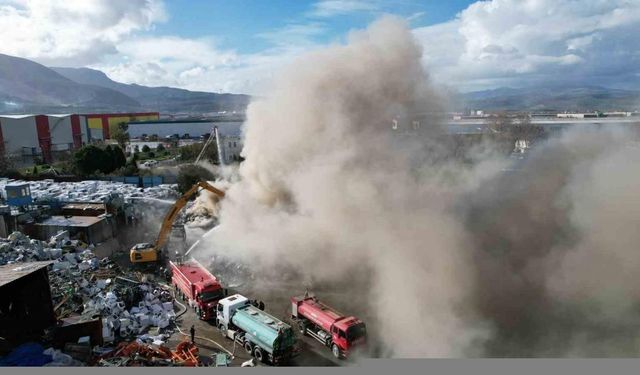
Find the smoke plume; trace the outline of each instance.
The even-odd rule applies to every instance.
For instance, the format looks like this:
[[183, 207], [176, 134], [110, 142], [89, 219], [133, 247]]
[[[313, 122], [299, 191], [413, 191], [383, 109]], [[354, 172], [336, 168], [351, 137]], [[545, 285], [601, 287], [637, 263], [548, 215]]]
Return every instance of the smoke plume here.
[[[207, 238], [207, 249], [250, 265], [268, 282], [291, 274], [303, 291], [305, 286], [330, 285], [333, 291], [349, 296], [343, 307], [366, 316], [369, 329], [383, 344], [383, 350], [374, 355], [401, 357], [519, 356], [581, 356], [638, 355], [639, 283], [634, 282], [640, 268], [640, 253], [634, 248], [640, 238], [636, 225], [640, 203], [635, 197], [640, 178], [633, 170], [640, 160], [640, 150], [628, 145], [626, 132], [570, 132], [539, 146], [513, 172], [502, 171], [509, 161], [488, 153], [477, 154], [472, 164], [454, 162], [438, 117], [426, 115], [417, 126], [409, 120], [416, 114], [433, 114], [443, 110], [444, 101], [435, 94], [421, 62], [422, 51], [402, 21], [386, 16], [363, 31], [350, 34], [347, 44], [333, 46], [306, 55], [284, 70], [267, 96], [254, 100], [248, 109], [240, 178], [229, 186], [219, 212], [220, 224], [214, 236]], [[393, 119], [399, 119], [399, 129], [392, 129]]]

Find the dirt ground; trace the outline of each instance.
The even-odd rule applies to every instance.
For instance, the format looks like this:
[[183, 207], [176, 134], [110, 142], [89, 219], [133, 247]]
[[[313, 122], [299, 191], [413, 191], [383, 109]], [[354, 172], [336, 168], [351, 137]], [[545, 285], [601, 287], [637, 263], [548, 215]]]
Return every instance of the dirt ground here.
[[[189, 334], [190, 326], [194, 325], [196, 332], [196, 343], [199, 347], [201, 358], [204, 363], [210, 363], [215, 354], [223, 351], [220, 346], [234, 355], [229, 366], [238, 366], [252, 358], [242, 347], [234, 347], [233, 341], [222, 336], [213, 322], [206, 322], [197, 318], [193, 309], [186, 306], [182, 308], [183, 301], [177, 300], [176, 311], [179, 315], [186, 307], [186, 312], [176, 320], [176, 324], [184, 334], [177, 330], [167, 342], [167, 346], [172, 348], [185, 339], [190, 339]], [[239, 293], [254, 299], [262, 300], [265, 304], [265, 310], [274, 316], [290, 324], [290, 297], [305, 292], [298, 285], [270, 284], [263, 280], [258, 282], [252, 280], [236, 287], [227, 287], [230, 294]], [[355, 363], [350, 359], [335, 359], [331, 353], [330, 349], [308, 336], [301, 337], [299, 332], [295, 329], [299, 354], [290, 361], [289, 366], [342, 366]], [[121, 251], [112, 257], [123, 269], [132, 269], [128, 254], [128, 249], [133, 242], [131, 237]], [[149, 278], [155, 278], [158, 282], [167, 284], [161, 278], [149, 272], [145, 272]], [[208, 264], [205, 259], [198, 259], [204, 264]], [[211, 273], [217, 276], [215, 266]], [[262, 367], [265, 364], [257, 364]]]

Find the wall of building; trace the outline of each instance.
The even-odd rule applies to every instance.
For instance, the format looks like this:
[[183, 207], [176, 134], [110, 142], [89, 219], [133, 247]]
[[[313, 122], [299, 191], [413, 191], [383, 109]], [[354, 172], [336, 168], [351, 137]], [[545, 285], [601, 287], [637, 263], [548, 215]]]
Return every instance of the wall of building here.
[[147, 112], [145, 113], [139, 113], [91, 114], [86, 114], [87, 127], [88, 127], [90, 139], [97, 140], [110, 139], [111, 133], [117, 128], [120, 123], [126, 123], [138, 121], [150, 121], [159, 119], [159, 112]]
[[48, 115], [49, 126], [52, 142], [52, 147], [59, 150], [64, 149], [78, 149], [84, 144], [88, 143], [88, 136], [86, 124], [86, 117], [82, 115], [72, 114], [73, 115], [57, 116]]
[[184, 134], [188, 134], [192, 137], [199, 137], [205, 134], [212, 134], [214, 126], [217, 126], [220, 134], [225, 135], [240, 135], [243, 121], [156, 121], [133, 123], [129, 124], [128, 132], [131, 138], [139, 138], [144, 134], [150, 136], [154, 134], [161, 138], [175, 134], [177, 134], [182, 137]]
[[37, 132], [36, 127], [35, 116], [13, 117], [4, 117], [0, 116], [0, 126], [2, 130], [5, 152], [9, 154], [23, 154], [23, 148], [39, 148]]
[[221, 135], [221, 140], [220, 145], [222, 149], [221, 158], [225, 164], [232, 163], [239, 160], [240, 156], [243, 146], [242, 138], [239, 136], [229, 136]]

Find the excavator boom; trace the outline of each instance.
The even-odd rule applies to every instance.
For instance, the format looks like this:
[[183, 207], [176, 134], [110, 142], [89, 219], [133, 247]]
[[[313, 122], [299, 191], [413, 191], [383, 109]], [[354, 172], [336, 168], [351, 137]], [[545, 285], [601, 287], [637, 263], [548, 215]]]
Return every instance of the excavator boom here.
[[226, 195], [224, 192], [203, 181], [199, 181], [179, 198], [171, 208], [164, 218], [159, 234], [154, 246], [156, 249], [160, 249], [166, 242], [171, 230], [174, 221], [178, 214], [187, 203], [191, 197], [197, 193], [200, 188], [207, 190], [222, 198]]
[[[199, 181], [179, 198], [170, 209], [163, 219], [162, 225], [157, 238], [152, 248], [142, 249], [144, 244], [138, 244], [131, 249], [130, 260], [135, 263], [154, 261], [157, 260], [157, 254], [165, 244], [171, 231], [171, 228], [178, 214], [187, 203], [192, 196], [193, 196], [201, 189], [209, 191], [216, 195], [219, 199], [224, 198], [225, 194], [224, 191], [218, 189], [208, 183], [203, 181]], [[153, 256], [149, 254], [153, 252]]]

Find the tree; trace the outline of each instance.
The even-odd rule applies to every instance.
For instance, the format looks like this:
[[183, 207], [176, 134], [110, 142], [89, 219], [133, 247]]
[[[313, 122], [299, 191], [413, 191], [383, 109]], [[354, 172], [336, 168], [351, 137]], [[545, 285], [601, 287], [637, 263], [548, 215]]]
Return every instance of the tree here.
[[159, 144], [156, 149], [156, 151], [161, 152], [165, 150], [165, 148], [163, 144]]
[[193, 185], [199, 181], [210, 181], [214, 180], [215, 176], [211, 172], [204, 168], [200, 166], [190, 164], [181, 166], [177, 178], [178, 190], [182, 193], [184, 193], [192, 187]]
[[118, 125], [113, 131], [111, 134], [111, 138], [115, 140], [122, 149], [126, 149], [126, 143], [129, 142], [128, 126], [126, 122], [122, 122], [118, 124]]
[[73, 157], [73, 161], [74, 169], [81, 175], [85, 176], [93, 174], [97, 172], [105, 173], [110, 173], [119, 168], [125, 165], [126, 161], [124, 154], [119, 146], [113, 146], [109, 145], [102, 149], [94, 145], [87, 145], [78, 150]]
[[126, 158], [122, 149], [118, 146], [112, 146], [108, 154], [112, 162], [112, 168], [109, 172], [105, 172], [105, 173], [109, 173], [115, 170], [124, 166], [125, 166], [126, 162]]
[[147, 153], [150, 151], [150, 147], [149, 146], [145, 144], [142, 148], [142, 152]]
[[[195, 161], [205, 144], [201, 143], [195, 143], [197, 144], [188, 145], [180, 147], [179, 151], [180, 161]], [[213, 145], [210, 144], [207, 148], [202, 158], [204, 160], [206, 160], [212, 163], [218, 163], [218, 159], [217, 148]]]

